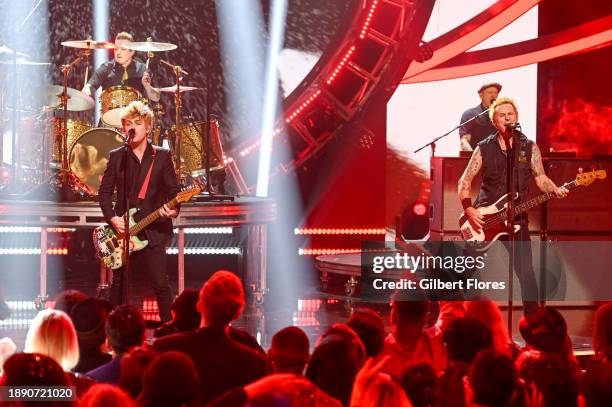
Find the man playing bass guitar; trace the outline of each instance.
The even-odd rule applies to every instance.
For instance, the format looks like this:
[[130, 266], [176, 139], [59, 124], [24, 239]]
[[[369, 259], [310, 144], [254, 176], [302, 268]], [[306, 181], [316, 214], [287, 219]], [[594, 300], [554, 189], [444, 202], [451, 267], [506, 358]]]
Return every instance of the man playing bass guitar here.
[[[134, 101], [125, 108], [122, 115], [122, 127], [125, 134], [133, 133], [127, 156], [127, 163], [124, 163], [125, 146], [111, 151], [108, 163], [99, 188], [100, 207], [106, 220], [121, 237], [126, 227], [122, 216], [125, 212], [124, 171], [127, 167], [129, 208], [138, 208], [134, 220], [139, 220], [158, 210], [161, 218], [148, 225], [141, 233], [139, 237], [148, 240], [148, 244], [144, 249], [134, 252], [130, 257], [130, 272], [141, 272], [147, 276], [156, 295], [161, 321], [171, 320], [170, 308], [172, 299], [166, 266], [166, 248], [173, 234], [172, 218], [178, 216], [178, 210], [170, 208], [165, 203], [177, 195], [179, 189], [174, 171], [172, 157], [168, 150], [153, 146], [148, 140], [149, 133], [153, 127], [154, 114], [142, 101]], [[123, 267], [115, 271], [110, 293], [112, 302], [118, 304], [122, 303], [120, 282]], [[116, 190], [117, 200], [112, 198]]]
[[[464, 212], [473, 228], [478, 232], [485, 225], [483, 216], [476, 208], [493, 204], [507, 192], [506, 144], [512, 149], [514, 125], [518, 120], [518, 112], [516, 102], [509, 97], [500, 97], [489, 107], [489, 117], [497, 131], [478, 144], [458, 184], [458, 193]], [[559, 198], [565, 197], [569, 191], [563, 187], [559, 188], [545, 173], [539, 148], [536, 144], [521, 133], [518, 139], [520, 143], [513, 168], [514, 191], [518, 191], [519, 202], [527, 199], [529, 181], [532, 177], [540, 191], [553, 193]], [[531, 248], [529, 244], [517, 244], [515, 250], [514, 269], [520, 282], [525, 314], [536, 309], [538, 298], [538, 291], [533, 268]], [[530, 241], [527, 214], [523, 213], [515, 218], [515, 224], [521, 227], [515, 235], [515, 241]], [[473, 205], [470, 196], [471, 185], [474, 178], [482, 169], [482, 185], [476, 201]]]

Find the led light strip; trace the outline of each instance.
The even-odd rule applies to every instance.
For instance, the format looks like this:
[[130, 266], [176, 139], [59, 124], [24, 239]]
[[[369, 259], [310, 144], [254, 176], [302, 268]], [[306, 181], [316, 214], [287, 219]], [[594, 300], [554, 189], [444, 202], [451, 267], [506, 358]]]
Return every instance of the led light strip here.
[[317, 98], [321, 95], [321, 90], [317, 90], [307, 99], [301, 105], [301, 106], [294, 110], [293, 113], [288, 116], [285, 120], [286, 123], [290, 123], [292, 121], [309, 105]]
[[321, 248], [313, 249], [305, 248], [307, 249], [300, 248], [298, 251], [298, 255], [302, 256], [323, 255], [346, 254], [356, 253], [360, 253], [363, 251], [359, 248]]
[[[217, 248], [204, 247], [200, 248], [185, 248], [184, 254], [189, 255], [205, 255], [226, 254], [230, 254], [237, 255], [241, 254], [241, 248], [237, 247]], [[178, 248], [171, 247], [166, 249], [166, 253], [169, 254], [174, 255], [178, 254]]]
[[368, 30], [375, 10], [378, 2], [378, 0], [374, 0], [370, 8], [369, 12], [362, 29], [360, 35], [360, 39], [364, 39], [366, 35]]
[[386, 230], [383, 228], [294, 228], [294, 235], [382, 235], [386, 234]]
[[326, 82], [329, 85], [334, 81], [340, 71], [348, 61], [355, 50], [355, 45], [351, 46], [335, 69]]
[[[41, 255], [41, 248], [0, 248], [0, 255]], [[68, 255], [68, 248], [47, 248], [47, 254], [52, 255]]]
[[[230, 234], [234, 231], [232, 227], [198, 227], [194, 228], [183, 228], [185, 234]], [[174, 228], [174, 233], [178, 233], [178, 228]]]

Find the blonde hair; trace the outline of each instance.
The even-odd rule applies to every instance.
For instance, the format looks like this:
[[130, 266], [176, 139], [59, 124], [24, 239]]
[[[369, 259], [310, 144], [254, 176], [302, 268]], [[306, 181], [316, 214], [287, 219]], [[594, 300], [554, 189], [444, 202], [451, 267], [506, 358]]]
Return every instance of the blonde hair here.
[[69, 371], [75, 367], [79, 360], [79, 349], [76, 331], [70, 318], [65, 312], [52, 309], [46, 309], [39, 312], [33, 320], [26, 337], [24, 352], [29, 353], [40, 353], [50, 357], [60, 364], [65, 371]]
[[117, 34], [115, 38], [115, 41], [120, 40], [127, 40], [131, 42], [135, 41], [134, 40], [133, 37], [130, 33], [126, 32], [121, 32]]
[[496, 99], [495, 101], [489, 108], [489, 117], [491, 121], [492, 122], [497, 109], [497, 108], [501, 106], [501, 105], [508, 104], [512, 105], [516, 113], [518, 114], [518, 110], [516, 101], [509, 97], [504, 97], [506, 96]]
[[387, 405], [401, 407], [411, 407], [413, 406], [410, 400], [400, 385], [391, 379], [391, 377], [385, 374], [379, 373], [372, 380], [365, 390], [360, 405], [366, 407], [383, 406]]
[[153, 127], [154, 123], [154, 115], [151, 109], [145, 103], [140, 100], [135, 100], [137, 101], [132, 101], [129, 105], [124, 108], [121, 115], [121, 122], [123, 126], [124, 120], [128, 118], [140, 117], [143, 118], [147, 126]]

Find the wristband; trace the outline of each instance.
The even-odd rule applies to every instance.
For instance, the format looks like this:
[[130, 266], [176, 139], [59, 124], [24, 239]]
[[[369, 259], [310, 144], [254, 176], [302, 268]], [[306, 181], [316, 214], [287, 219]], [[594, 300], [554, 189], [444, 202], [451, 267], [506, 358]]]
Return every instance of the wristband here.
[[473, 206], [471, 199], [472, 198], [465, 198], [461, 200], [461, 203], [464, 210], [468, 209], [468, 208]]

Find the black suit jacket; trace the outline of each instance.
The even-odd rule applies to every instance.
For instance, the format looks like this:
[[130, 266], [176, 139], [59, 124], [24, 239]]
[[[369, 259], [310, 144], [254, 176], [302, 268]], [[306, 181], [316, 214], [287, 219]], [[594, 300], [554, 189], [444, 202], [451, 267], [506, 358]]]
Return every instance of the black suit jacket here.
[[[155, 149], [155, 157], [147, 192], [144, 200], [138, 203], [139, 211], [135, 219], [139, 220], [151, 213], [176, 196], [179, 190], [172, 162], [171, 153], [167, 150], [148, 144], [140, 164], [140, 171], [136, 171], [134, 167], [138, 161], [130, 150], [129, 160], [134, 160], [128, 167], [128, 185], [131, 190], [132, 203], [136, 203], [138, 193], [146, 177]], [[110, 157], [99, 188], [100, 207], [106, 220], [109, 224], [112, 217], [121, 216], [125, 213], [124, 184], [124, 167], [123, 162], [125, 147], [120, 147], [110, 152]], [[172, 219], [161, 218], [144, 229], [144, 236], [149, 242], [150, 247], [161, 244], [168, 244], [173, 232]], [[118, 198], [114, 202], [114, 194], [116, 190]]]
[[176, 334], [157, 339], [152, 346], [160, 352], [173, 351], [179, 351], [187, 355], [194, 362], [200, 378], [200, 390], [201, 400], [205, 405], [228, 390], [251, 383], [263, 377], [269, 373], [267, 358], [250, 348], [230, 338], [223, 329], [206, 327], [193, 332], [188, 332]]

